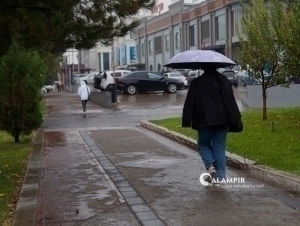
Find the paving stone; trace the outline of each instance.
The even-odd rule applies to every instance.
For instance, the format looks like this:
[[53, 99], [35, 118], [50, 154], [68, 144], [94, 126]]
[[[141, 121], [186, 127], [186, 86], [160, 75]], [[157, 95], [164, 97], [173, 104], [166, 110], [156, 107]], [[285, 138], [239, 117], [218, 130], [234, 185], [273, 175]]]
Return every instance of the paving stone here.
[[118, 188], [119, 191], [124, 192], [131, 192], [136, 191], [130, 186], [125, 186], [127, 187], [122, 187]]
[[[150, 207], [146, 204], [138, 204], [136, 205], [132, 205], [130, 206], [131, 208], [134, 212], [138, 212], [151, 211]], [[125, 198], [124, 193], [122, 193], [122, 194]], [[132, 193], [130, 192], [124, 192], [127, 193]]]
[[118, 170], [116, 169], [105, 169], [106, 173], [109, 175], [115, 175], [118, 174], [116, 175], [120, 174]]
[[126, 187], [130, 186], [129, 182], [127, 181], [122, 181], [120, 182], [116, 182], [116, 186], [119, 188], [120, 187]]
[[111, 177], [111, 178], [114, 182], [127, 181], [126, 178], [125, 178], [122, 176], [118, 176], [114, 177]]
[[126, 200], [129, 205], [144, 204], [145, 204], [145, 203], [142, 198], [138, 197], [134, 197], [132, 198], [126, 198]]
[[143, 221], [141, 222], [142, 226], [165, 226], [165, 224], [160, 220], [146, 220], [148, 221]]
[[[124, 198], [125, 197], [126, 198], [139, 197], [138, 193], [134, 191], [132, 192], [121, 192]], [[149, 209], [150, 211], [150, 208]]]
[[151, 210], [152, 211], [137, 212], [136, 213], [136, 214], [139, 219], [139, 220], [143, 221], [144, 220], [154, 220], [158, 219], [157, 215]]

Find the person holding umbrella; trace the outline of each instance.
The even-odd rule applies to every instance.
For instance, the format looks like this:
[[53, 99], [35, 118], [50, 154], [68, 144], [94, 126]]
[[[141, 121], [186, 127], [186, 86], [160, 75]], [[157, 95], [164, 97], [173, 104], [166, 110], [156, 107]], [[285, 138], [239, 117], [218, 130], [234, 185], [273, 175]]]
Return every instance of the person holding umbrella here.
[[[189, 51], [183, 52], [183, 58], [177, 55], [170, 59], [170, 63], [164, 66], [177, 68], [181, 67], [204, 70], [203, 74], [191, 82], [186, 98], [183, 109], [182, 118], [182, 127], [191, 127], [198, 132], [198, 150], [203, 162], [211, 177], [207, 177], [205, 180], [211, 183], [215, 179], [214, 181], [221, 181], [226, 178], [226, 142], [228, 132], [240, 132], [244, 129], [241, 120], [241, 115], [235, 99], [231, 83], [225, 76], [216, 71], [215, 69], [235, 63], [223, 55], [210, 51], [199, 50], [197, 51]], [[190, 53], [191, 57], [187, 57]]]

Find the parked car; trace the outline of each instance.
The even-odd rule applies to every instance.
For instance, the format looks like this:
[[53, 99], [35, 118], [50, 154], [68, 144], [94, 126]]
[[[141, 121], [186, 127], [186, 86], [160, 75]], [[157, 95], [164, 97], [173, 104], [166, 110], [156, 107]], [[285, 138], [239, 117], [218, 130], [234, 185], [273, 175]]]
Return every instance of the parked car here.
[[85, 76], [84, 77], [80, 77], [80, 81], [84, 81], [88, 83], [89, 84], [94, 82], [94, 77], [100, 73], [101, 72], [93, 72], [89, 74], [88, 74]]
[[[107, 76], [107, 78], [106, 80], [102, 80], [103, 78], [104, 72], [100, 72], [99, 74], [95, 76], [93, 81], [95, 90], [96, 89], [105, 90], [109, 84], [113, 84], [113, 71], [109, 70], [111, 71], [105, 71]], [[115, 70], [115, 78], [118, 78], [122, 77], [127, 74], [131, 73], [131, 71], [127, 70]]]
[[42, 87], [40, 91], [42, 95], [44, 95], [48, 93], [47, 89], [44, 87]]
[[85, 77], [89, 74], [74, 74], [76, 75], [72, 75], [71, 78], [71, 84], [73, 85], [80, 84], [80, 78]]
[[252, 72], [244, 71], [242, 71], [237, 73], [237, 79], [240, 81], [241, 85], [241, 86], [245, 87], [247, 85], [257, 85], [261, 84], [261, 81], [253, 76]]
[[192, 70], [188, 69], [178, 69], [177, 71], [186, 77], [188, 77], [189, 70], [190, 71]]
[[300, 77], [296, 77], [294, 76], [290, 78], [290, 83], [293, 84], [300, 84]]
[[237, 87], [238, 85], [238, 81], [236, 77], [236, 73], [234, 71], [230, 70], [225, 70], [221, 73], [226, 76], [234, 87]]
[[233, 67], [232, 70], [233, 71], [237, 74], [237, 73], [242, 71], [242, 67], [239, 65], [237, 65]]
[[191, 82], [199, 76], [200, 76], [205, 72], [201, 69], [199, 70], [190, 70], [188, 73], [188, 87], [191, 83]]
[[52, 91], [55, 90], [55, 86], [53, 85], [46, 85], [42, 87], [45, 88], [47, 90], [47, 94], [48, 93]]
[[164, 91], [167, 92], [171, 93], [175, 93], [178, 89], [183, 89], [184, 85], [184, 83], [175, 79], [169, 78], [165, 78], [157, 74], [150, 71], [149, 72], [145, 71], [136, 71], [138, 72], [133, 72], [117, 79], [117, 89], [126, 93], [132, 95], [138, 92]]
[[188, 84], [188, 79], [182, 74], [178, 72], [173, 72], [169, 73], [166, 73], [162, 75], [165, 78], [172, 78], [177, 80], [183, 82], [185, 87], [186, 87], [190, 84]]

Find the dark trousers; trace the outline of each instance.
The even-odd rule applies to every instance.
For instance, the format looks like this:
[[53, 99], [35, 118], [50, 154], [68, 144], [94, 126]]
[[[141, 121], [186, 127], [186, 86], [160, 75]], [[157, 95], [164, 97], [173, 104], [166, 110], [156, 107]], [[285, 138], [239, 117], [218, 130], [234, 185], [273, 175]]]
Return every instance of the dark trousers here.
[[82, 103], [83, 111], [86, 112], [86, 108], [87, 100], [82, 100]]

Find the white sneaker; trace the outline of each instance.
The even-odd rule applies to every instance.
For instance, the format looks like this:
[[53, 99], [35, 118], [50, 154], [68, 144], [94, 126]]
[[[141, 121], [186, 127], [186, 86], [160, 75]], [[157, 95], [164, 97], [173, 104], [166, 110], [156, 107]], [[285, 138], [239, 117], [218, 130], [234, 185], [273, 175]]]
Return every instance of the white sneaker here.
[[217, 174], [214, 166], [212, 165], [208, 168], [208, 172], [211, 176], [210, 178], [209, 176], [205, 178], [205, 182], [206, 181], [210, 183], [212, 182], [212, 179], [216, 178], [216, 174]]
[[86, 112], [84, 112], [84, 117], [86, 117]]

